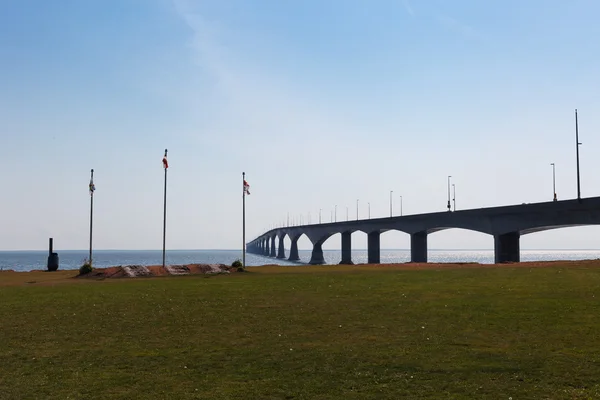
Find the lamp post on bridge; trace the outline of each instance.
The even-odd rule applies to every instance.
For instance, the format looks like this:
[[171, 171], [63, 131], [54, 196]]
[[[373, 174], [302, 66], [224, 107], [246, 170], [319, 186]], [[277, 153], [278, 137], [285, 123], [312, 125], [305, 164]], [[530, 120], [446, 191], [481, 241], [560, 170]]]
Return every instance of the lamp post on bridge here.
[[555, 184], [555, 163], [551, 163], [553, 176], [553, 201], [557, 201], [556, 187]]
[[359, 217], [359, 200], [358, 198], [356, 202], [357, 204], [357, 208], [356, 206], [357, 214], [356, 218], [358, 221]]
[[336, 223], [337, 221], [337, 205], [335, 205], [334, 219]]
[[453, 211], [456, 211], [456, 207], [455, 190], [455, 185], [453, 182], [452, 186], [453, 192]]
[[349, 219], [348, 206], [347, 205], [346, 210], [347, 222]]
[[368, 202], [368, 216], [369, 220], [371, 218], [370, 207], [370, 202]]
[[392, 207], [393, 201], [392, 199], [393, 191], [392, 189], [390, 192], [390, 217], [392, 217], [393, 213], [393, 205]]
[[448, 198], [447, 207], [449, 212], [451, 212], [451, 207], [450, 190], [450, 180], [451, 176], [448, 176]]
[[321, 215], [322, 209], [319, 209], [319, 224], [321, 224]]
[[403, 216], [403, 197], [401, 194], [400, 199], [400, 216]]

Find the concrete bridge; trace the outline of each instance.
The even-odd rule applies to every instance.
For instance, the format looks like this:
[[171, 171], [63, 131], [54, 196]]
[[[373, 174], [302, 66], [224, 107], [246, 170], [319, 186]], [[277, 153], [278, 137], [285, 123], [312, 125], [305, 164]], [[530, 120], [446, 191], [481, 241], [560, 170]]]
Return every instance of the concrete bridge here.
[[291, 241], [290, 255], [286, 258], [291, 261], [299, 261], [297, 241], [302, 235], [306, 235], [313, 245], [310, 264], [324, 264], [322, 245], [328, 238], [337, 233], [341, 233], [341, 264], [352, 264], [351, 255], [351, 233], [357, 231], [362, 231], [368, 235], [368, 263], [380, 263], [380, 236], [383, 231], [398, 230], [411, 235], [411, 262], [427, 262], [427, 234], [450, 228], [459, 228], [481, 232], [494, 236], [495, 263], [520, 262], [520, 235], [558, 228], [600, 224], [600, 197], [585, 199], [538, 203], [476, 209], [451, 212], [442, 212], [381, 218], [277, 228], [266, 232], [247, 244], [247, 252], [285, 259], [284, 239], [287, 235]]

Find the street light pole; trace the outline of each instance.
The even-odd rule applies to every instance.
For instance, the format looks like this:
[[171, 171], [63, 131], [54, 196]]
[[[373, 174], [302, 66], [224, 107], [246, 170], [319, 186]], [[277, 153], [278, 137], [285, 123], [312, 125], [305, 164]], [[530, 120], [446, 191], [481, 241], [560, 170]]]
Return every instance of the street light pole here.
[[337, 222], [337, 205], [335, 205], [335, 222]]
[[370, 202], [368, 202], [368, 216], [369, 220], [371, 218], [370, 209]]
[[392, 203], [392, 199], [393, 191], [390, 191], [390, 217], [392, 217], [393, 213]]
[[403, 216], [403, 196], [400, 196], [400, 216]]
[[359, 218], [359, 199], [357, 199], [357, 205], [356, 209], [357, 211], [357, 215], [356, 219], [358, 220]]
[[455, 184], [452, 184], [453, 192], [453, 203], [454, 211], [456, 211], [456, 207], [455, 190]]
[[319, 209], [319, 224], [321, 224], [321, 213], [322, 209]]
[[451, 207], [450, 192], [450, 180], [451, 176], [448, 176], [448, 198], [447, 207], [449, 212], [451, 211]]
[[578, 122], [577, 109], [575, 109], [575, 113], [576, 135], [576, 150], [577, 172], [577, 195], [578, 201], [581, 201], [580, 182], [580, 178], [579, 157], [579, 147], [582, 143], [579, 142], [578, 135]]
[[347, 205], [346, 210], [347, 222], [349, 220], [349, 216], [348, 207]]
[[556, 187], [555, 184], [555, 163], [551, 163], [553, 174], [553, 201], [557, 201]]

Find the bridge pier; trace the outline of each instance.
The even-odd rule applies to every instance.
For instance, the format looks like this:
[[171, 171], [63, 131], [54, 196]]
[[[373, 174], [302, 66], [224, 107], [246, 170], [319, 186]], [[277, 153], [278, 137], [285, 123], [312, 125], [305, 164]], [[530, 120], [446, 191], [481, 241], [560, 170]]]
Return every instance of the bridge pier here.
[[271, 257], [276, 257], [276, 253], [275, 242], [276, 236], [272, 236], [271, 239], [270, 256]]
[[265, 248], [264, 255], [269, 257], [270, 253], [269, 238], [267, 237], [265, 240]]
[[320, 242], [315, 243], [317, 244], [313, 244], [313, 248], [310, 261], [309, 264], [316, 265], [325, 264], [324, 255], [323, 257], [322, 243]]
[[380, 231], [376, 231], [368, 234], [368, 264], [380, 264]]
[[427, 263], [427, 235], [428, 235], [426, 231], [420, 231], [422, 232], [417, 232], [410, 235], [411, 239], [411, 262], [420, 263]]
[[494, 248], [495, 263], [516, 262], [520, 262], [520, 232], [511, 232], [499, 235], [494, 235]]
[[279, 244], [277, 258], [280, 259], [285, 259], [284, 239], [284, 235], [280, 234], [279, 235]]
[[298, 250], [298, 242], [299, 236], [297, 237], [290, 237], [291, 241], [290, 255], [288, 259], [290, 261], [298, 261], [300, 260]]
[[341, 232], [341, 260], [340, 264], [346, 264], [350, 265], [353, 264], [351, 256], [351, 232]]

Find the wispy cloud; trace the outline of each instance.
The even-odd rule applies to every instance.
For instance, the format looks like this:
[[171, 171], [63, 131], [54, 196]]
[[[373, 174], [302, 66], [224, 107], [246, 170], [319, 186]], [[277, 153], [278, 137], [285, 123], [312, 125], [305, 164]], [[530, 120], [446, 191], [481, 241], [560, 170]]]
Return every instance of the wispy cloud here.
[[413, 8], [412, 8], [410, 3], [409, 0], [402, 0], [402, 2], [407, 12], [410, 16], [414, 18], [415, 16], [415, 14]]

